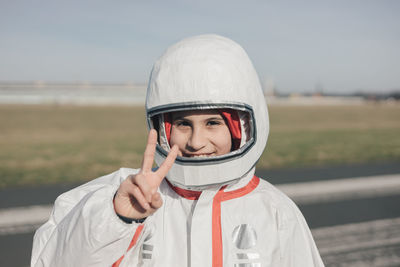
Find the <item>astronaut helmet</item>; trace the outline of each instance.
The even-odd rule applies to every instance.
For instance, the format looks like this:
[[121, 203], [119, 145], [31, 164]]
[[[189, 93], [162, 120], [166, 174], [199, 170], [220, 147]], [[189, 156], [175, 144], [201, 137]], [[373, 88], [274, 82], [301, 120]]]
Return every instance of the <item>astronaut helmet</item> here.
[[212, 34], [190, 37], [182, 40], [168, 48], [165, 52], [154, 64], [148, 85], [146, 99], [146, 112], [148, 127], [156, 129], [159, 134], [155, 157], [156, 164], [160, 166], [167, 156], [170, 149], [171, 115], [175, 112], [198, 110], [217, 110], [224, 119], [230, 131], [232, 142], [231, 151], [225, 154], [209, 157], [192, 157], [178, 156], [166, 177], [173, 185], [189, 189], [196, 189], [210, 186], [227, 184], [243, 177], [254, 170], [254, 166], [260, 157], [266, 145], [269, 129], [268, 113], [258, 76], [247, 54], [242, 47], [230, 39]]

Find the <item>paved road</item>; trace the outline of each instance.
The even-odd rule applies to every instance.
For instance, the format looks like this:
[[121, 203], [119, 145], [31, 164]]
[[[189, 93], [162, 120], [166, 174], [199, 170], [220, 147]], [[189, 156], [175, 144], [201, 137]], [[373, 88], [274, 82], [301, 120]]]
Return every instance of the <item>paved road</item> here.
[[[388, 233], [386, 229], [399, 229], [400, 207], [400, 193], [392, 193], [384, 194], [378, 192], [371, 195], [372, 190], [368, 189], [365, 194], [354, 198], [335, 199], [336, 196], [331, 194], [334, 200], [312, 201], [300, 195], [296, 196], [300, 207], [309, 224], [325, 262], [329, 266], [400, 266], [400, 231], [392, 230]], [[400, 163], [383, 163], [363, 165], [322, 167], [309, 169], [300, 169], [257, 171], [257, 175], [264, 178], [286, 190], [291, 190], [290, 184], [297, 183], [307, 183], [305, 190], [310, 186], [321, 186], [321, 180], [327, 182], [332, 181], [336, 184], [340, 184], [339, 179], [346, 182], [352, 177], [364, 177], [361, 183], [368, 180], [369, 176], [381, 176], [389, 178], [388, 174], [400, 174]], [[37, 205], [50, 205], [59, 194], [75, 186], [71, 185], [53, 185], [36, 188], [11, 188], [0, 190], [0, 211], [15, 210], [19, 207]], [[36, 225], [22, 229], [17, 229], [14, 234], [0, 233], [0, 266], [28, 266], [33, 234], [32, 230]], [[322, 184], [328, 193], [331, 186], [328, 182]], [[345, 239], [348, 247], [341, 246]], [[332, 245], [331, 240], [336, 240], [336, 245]], [[354, 237], [346, 241], [346, 236]], [[364, 238], [364, 242], [359, 242], [360, 238]]]
[[[400, 162], [390, 162], [388, 163], [365, 164], [355, 165], [342, 165], [325, 167], [307, 168], [299, 168], [280, 170], [282, 169], [270, 170], [257, 170], [256, 175], [265, 179], [274, 184], [278, 184], [306, 182], [321, 180], [326, 180], [365, 176], [370, 176], [390, 174], [400, 173]], [[21, 206], [40, 205], [53, 203], [57, 196], [66, 191], [77, 186], [79, 184], [66, 184], [58, 185], [48, 185], [37, 187], [20, 187], [0, 189], [0, 209]]]

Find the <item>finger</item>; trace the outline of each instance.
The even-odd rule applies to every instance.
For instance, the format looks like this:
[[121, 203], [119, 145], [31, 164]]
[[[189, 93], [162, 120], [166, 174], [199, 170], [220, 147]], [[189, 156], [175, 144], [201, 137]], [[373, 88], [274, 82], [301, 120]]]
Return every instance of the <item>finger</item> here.
[[154, 193], [152, 197], [152, 201], [151, 204], [150, 204], [153, 209], [158, 209], [162, 206], [163, 202], [161, 197], [159, 193], [157, 192], [155, 193]]
[[131, 191], [131, 193], [134, 198], [139, 205], [146, 211], [150, 209], [150, 206], [139, 188], [135, 185], [133, 185], [133, 187]]
[[162, 179], [166, 176], [168, 172], [171, 168], [177, 156], [179, 150], [178, 146], [174, 145], [170, 151], [167, 157], [161, 165], [156, 172], [157, 176], [157, 177], [161, 178], [159, 180], [159, 184], [161, 183]]
[[144, 196], [147, 201], [147, 202], [151, 202], [152, 195], [151, 190], [151, 188], [145, 176], [144, 175], [139, 173], [139, 174], [132, 178], [132, 182], [139, 187]]
[[147, 143], [143, 158], [142, 166], [141, 170], [144, 172], [148, 172], [151, 171], [152, 165], [153, 167], [154, 157], [157, 141], [157, 132], [154, 128], [149, 131]]

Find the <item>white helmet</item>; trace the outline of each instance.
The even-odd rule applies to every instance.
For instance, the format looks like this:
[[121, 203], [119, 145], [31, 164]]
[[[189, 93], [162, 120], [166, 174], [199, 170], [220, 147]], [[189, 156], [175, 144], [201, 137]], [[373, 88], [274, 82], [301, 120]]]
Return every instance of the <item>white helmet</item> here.
[[150, 128], [156, 128], [159, 133], [159, 143], [156, 149], [155, 160], [158, 166], [163, 162], [170, 148], [166, 139], [162, 114], [175, 111], [203, 109], [233, 109], [238, 111], [240, 118], [242, 137], [240, 148], [223, 155], [206, 158], [198, 158], [178, 157], [167, 175], [167, 179], [175, 185], [185, 188], [200, 188], [205, 186], [228, 183], [242, 177], [251, 171], [260, 157], [265, 147], [269, 131], [268, 113], [258, 76], [249, 58], [241, 46], [227, 38], [216, 35], [201, 35], [185, 39], [169, 47], [166, 51], [154, 64], [147, 89], [146, 104], [147, 121]]

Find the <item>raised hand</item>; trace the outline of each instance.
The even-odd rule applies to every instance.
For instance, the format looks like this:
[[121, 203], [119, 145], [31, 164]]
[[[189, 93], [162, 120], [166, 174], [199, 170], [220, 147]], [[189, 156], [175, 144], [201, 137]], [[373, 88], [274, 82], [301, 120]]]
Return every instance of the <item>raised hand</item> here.
[[126, 217], [134, 219], [141, 219], [153, 214], [156, 210], [162, 206], [162, 200], [160, 194], [156, 191], [172, 166], [177, 156], [179, 150], [177, 146], [172, 147], [167, 157], [158, 169], [157, 171], [153, 172], [152, 168], [157, 141], [157, 130], [151, 129], [149, 133], [146, 147], [143, 158], [141, 169], [136, 175], [131, 175], [122, 182], [114, 198], [114, 208], [117, 214]]

